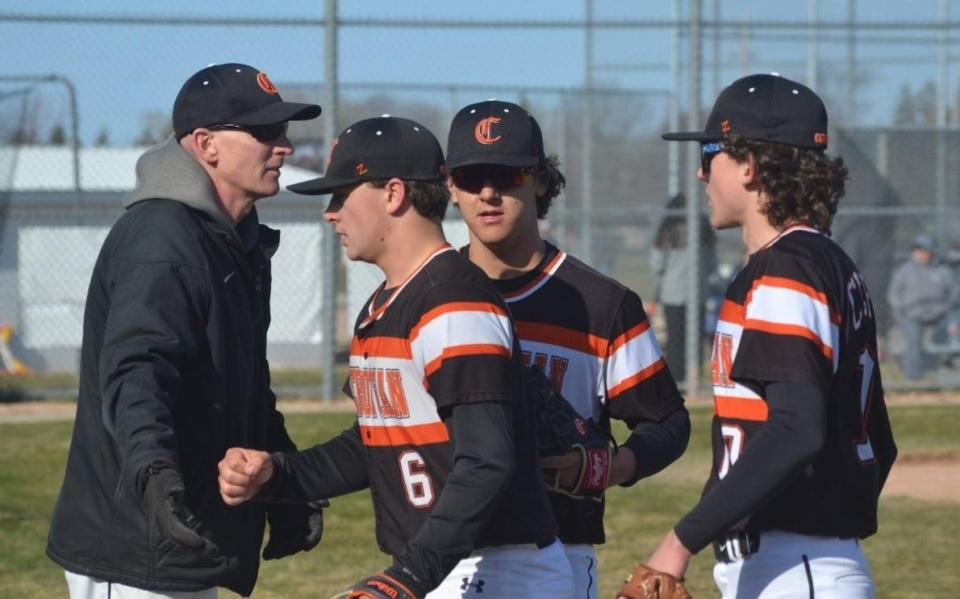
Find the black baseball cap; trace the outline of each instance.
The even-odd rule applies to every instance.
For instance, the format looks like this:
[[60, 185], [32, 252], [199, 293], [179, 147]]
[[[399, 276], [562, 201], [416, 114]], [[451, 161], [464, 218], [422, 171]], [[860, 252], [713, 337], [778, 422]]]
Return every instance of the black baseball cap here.
[[488, 100], [465, 106], [455, 116], [450, 127], [447, 148], [447, 165], [449, 169], [476, 164], [494, 164], [527, 168], [535, 166], [544, 159], [543, 139], [539, 124], [520, 105], [496, 100]]
[[812, 90], [801, 84], [775, 74], [754, 74], [737, 80], [724, 89], [717, 98], [703, 131], [691, 132], [674, 132], [663, 134], [663, 139], [673, 141], [693, 140], [705, 143], [718, 141], [729, 135], [738, 135], [746, 139], [774, 143], [801, 148], [822, 150], [827, 148], [827, 112], [822, 100]]
[[417, 122], [407, 119], [384, 115], [379, 117], [362, 120], [348, 127], [333, 141], [325, 176], [288, 186], [288, 190], [301, 194], [316, 195], [328, 194], [335, 190], [367, 181], [382, 180], [397, 177], [404, 180], [441, 181], [446, 177], [442, 150], [438, 141], [431, 131]]
[[173, 111], [173, 123], [175, 135], [179, 139], [199, 127], [206, 127], [223, 124], [248, 125], [267, 125], [294, 120], [307, 120], [315, 118], [322, 112], [319, 105], [283, 101], [276, 87], [264, 72], [251, 66], [237, 63], [228, 63], [205, 67], [193, 75], [184, 83], [175, 100]]

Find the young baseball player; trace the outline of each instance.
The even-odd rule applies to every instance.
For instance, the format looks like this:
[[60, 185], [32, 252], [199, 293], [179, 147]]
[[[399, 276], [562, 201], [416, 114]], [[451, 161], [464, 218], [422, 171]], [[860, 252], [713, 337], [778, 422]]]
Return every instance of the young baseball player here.
[[525, 363], [539, 365], [552, 385], [572, 404], [583, 419], [591, 419], [609, 433], [611, 417], [624, 421], [633, 431], [608, 463], [591, 459], [585, 465], [579, 452], [542, 460], [545, 467], [559, 469], [560, 485], [550, 496], [564, 546], [574, 573], [576, 598], [597, 597], [597, 561], [593, 546], [605, 541], [603, 495], [596, 500], [559, 493], [599, 479], [602, 489], [615, 485], [628, 486], [661, 470], [683, 454], [689, 435], [689, 419], [681, 396], [666, 364], [637, 294], [617, 282], [601, 274], [541, 238], [538, 224], [565, 183], [555, 156], [546, 157], [538, 122], [517, 104], [491, 100], [469, 105], [458, 112], [451, 125], [447, 152], [448, 178], [453, 200], [469, 229], [470, 243], [461, 250], [496, 284], [515, 320]]
[[386, 277], [358, 316], [350, 352], [349, 392], [356, 404], [357, 424], [336, 438], [307, 450], [285, 455], [232, 449], [221, 463], [221, 491], [226, 503], [237, 504], [254, 497], [267, 484], [259, 499], [298, 501], [340, 495], [368, 487], [372, 490], [379, 546], [395, 558], [391, 568], [356, 585], [349, 597], [395, 598], [456, 597], [477, 593], [484, 597], [570, 597], [571, 575], [560, 545], [538, 463], [530, 402], [523, 401], [523, 368], [508, 309], [486, 276], [445, 242], [440, 224], [448, 203], [442, 150], [428, 129], [408, 119], [379, 117], [352, 124], [335, 140], [326, 176], [289, 187], [300, 194], [333, 194], [324, 215], [339, 237], [349, 259], [375, 263]]
[[[717, 560], [714, 576], [724, 598], [745, 597], [861, 598], [874, 596], [871, 574], [858, 542], [877, 530], [877, 499], [896, 455], [878, 367], [875, 313], [862, 276], [843, 250], [829, 238], [831, 222], [844, 191], [847, 171], [841, 158], [827, 156], [827, 112], [819, 96], [803, 85], [775, 75], [752, 75], [734, 82], [721, 93], [702, 132], [665, 134], [667, 140], [694, 140], [703, 144], [699, 178], [705, 183], [712, 226], [718, 229], [740, 227], [750, 259], [728, 288], [718, 322], [713, 351], [714, 420], [712, 428], [714, 464], [700, 502], [667, 534], [647, 564], [656, 571], [681, 578], [692, 555], [712, 543]], [[627, 582], [620, 596], [638, 598], [637, 584]]]

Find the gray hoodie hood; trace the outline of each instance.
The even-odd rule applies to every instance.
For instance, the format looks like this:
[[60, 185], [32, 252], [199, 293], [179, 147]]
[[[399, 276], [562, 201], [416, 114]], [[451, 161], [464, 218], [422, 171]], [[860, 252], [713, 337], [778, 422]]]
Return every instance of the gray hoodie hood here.
[[222, 211], [217, 203], [215, 189], [209, 177], [193, 157], [183, 150], [172, 134], [167, 140], [147, 150], [138, 160], [136, 165], [137, 185], [125, 201], [125, 209], [138, 202], [149, 199], [168, 199], [177, 201], [208, 215], [239, 239], [234, 225]]

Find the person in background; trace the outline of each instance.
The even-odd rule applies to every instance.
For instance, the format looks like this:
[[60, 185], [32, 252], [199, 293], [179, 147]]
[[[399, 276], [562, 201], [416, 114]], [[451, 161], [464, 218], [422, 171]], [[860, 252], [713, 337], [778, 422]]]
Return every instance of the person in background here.
[[[689, 284], [691, 273], [687, 247], [688, 242], [685, 195], [678, 194], [669, 199], [667, 206], [668, 212], [656, 231], [650, 255], [650, 263], [654, 277], [655, 299], [657, 305], [663, 312], [666, 324], [665, 358], [678, 381], [687, 380], [686, 363], [687, 333], [686, 328], [687, 299], [690, 293]], [[699, 263], [698, 298], [698, 331], [695, 338], [697, 346], [697, 365], [701, 363], [703, 355], [702, 330], [705, 325], [705, 303], [708, 299], [709, 282], [716, 273], [717, 265], [715, 252], [716, 236], [706, 217], [700, 213], [699, 240], [695, 245]]]
[[904, 344], [900, 359], [903, 374], [906, 379], [913, 381], [923, 378], [931, 359], [924, 348], [924, 337], [930, 328], [947, 326], [946, 320], [955, 302], [956, 291], [952, 272], [948, 266], [939, 264], [936, 260], [935, 243], [930, 236], [919, 233], [912, 242], [910, 257], [895, 269], [887, 289], [887, 300], [897, 326], [901, 329], [904, 337]]

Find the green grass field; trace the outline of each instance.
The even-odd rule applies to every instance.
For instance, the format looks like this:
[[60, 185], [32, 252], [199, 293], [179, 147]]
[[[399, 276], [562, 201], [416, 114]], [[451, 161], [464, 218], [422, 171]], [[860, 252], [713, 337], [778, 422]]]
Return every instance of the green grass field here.
[[[49, 518], [61, 480], [72, 424], [66, 423], [0, 424], [0, 597], [63, 597], [67, 594], [61, 570], [45, 557], [44, 548]], [[866, 541], [865, 547], [878, 583], [878, 597], [905, 598], [957, 597], [960, 586], [960, 572], [949, 565], [960, 552], [960, 541], [954, 527], [960, 518], [960, 504], [924, 502], [887, 496], [881, 503], [880, 532]], [[608, 543], [600, 548], [601, 598], [611, 598], [621, 579], [636, 560], [645, 559], [666, 530], [695, 502], [709, 464], [708, 410], [699, 407], [693, 411], [694, 436], [684, 457], [664, 472], [629, 489], [610, 491], [607, 521]], [[325, 540], [312, 552], [263, 565], [254, 598], [329, 597], [360, 578], [387, 565], [390, 560], [375, 547], [369, 494], [365, 492], [335, 499], [326, 514]], [[892, 406], [891, 413], [902, 454], [939, 454], [960, 452], [960, 406]], [[287, 418], [292, 435], [301, 446], [324, 440], [346, 427], [353, 418], [347, 414], [293, 414]], [[696, 557], [686, 578], [694, 597], [717, 596], [711, 577], [712, 556], [706, 550]], [[224, 591], [220, 597], [236, 597]]]

